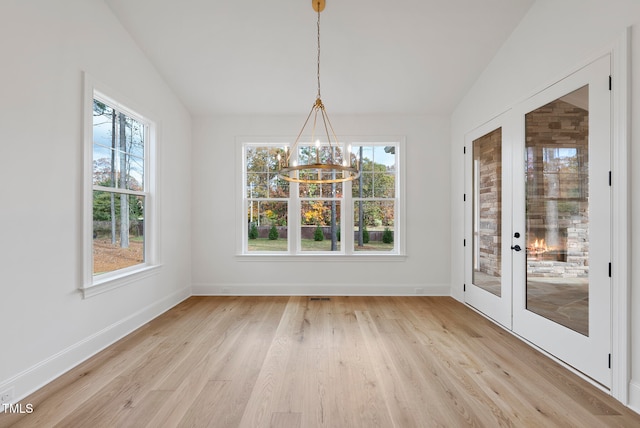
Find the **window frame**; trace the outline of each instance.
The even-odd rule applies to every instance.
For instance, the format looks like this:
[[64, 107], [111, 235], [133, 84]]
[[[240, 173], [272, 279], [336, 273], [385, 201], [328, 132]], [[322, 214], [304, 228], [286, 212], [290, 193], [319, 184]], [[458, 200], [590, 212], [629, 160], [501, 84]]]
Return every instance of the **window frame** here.
[[[384, 201], [394, 201], [395, 209], [394, 216], [394, 251], [357, 251], [353, 248], [355, 239], [353, 235], [354, 227], [353, 212], [357, 198], [352, 196], [352, 187], [350, 182], [343, 183], [342, 197], [336, 199], [341, 203], [339, 223], [342, 232], [339, 251], [316, 251], [302, 250], [300, 241], [301, 225], [300, 211], [302, 202], [308, 200], [319, 201], [329, 201], [334, 198], [318, 197], [301, 197], [297, 183], [290, 183], [288, 203], [288, 220], [287, 225], [288, 239], [286, 251], [248, 251], [248, 229], [245, 217], [248, 207], [246, 191], [247, 182], [246, 147], [281, 147], [288, 146], [290, 150], [296, 138], [290, 137], [236, 137], [237, 157], [240, 172], [237, 182], [238, 206], [237, 226], [238, 236], [236, 252], [237, 258], [242, 261], [255, 260], [267, 261], [290, 260], [344, 261], [363, 260], [373, 258], [377, 260], [399, 261], [406, 259], [405, 234], [405, 141], [404, 137], [394, 136], [360, 137], [339, 137], [341, 149], [346, 151], [349, 146], [387, 146], [392, 145], [396, 147], [395, 198], [383, 198]], [[300, 138], [300, 141], [306, 141], [311, 139]], [[343, 233], [347, 229], [352, 233]], [[371, 198], [376, 201], [380, 198]]]
[[[79, 289], [85, 299], [131, 283], [152, 275], [160, 268], [157, 255], [156, 199], [156, 162], [157, 126], [148, 114], [141, 114], [142, 109], [129, 107], [135, 105], [108, 87], [96, 81], [88, 75], [84, 73], [83, 114], [83, 243], [82, 281]], [[143, 124], [145, 128], [143, 191], [138, 191], [118, 188], [114, 189], [93, 184], [93, 107], [95, 99]], [[94, 191], [106, 191], [119, 194], [144, 196], [144, 262], [135, 265], [98, 275], [93, 275], [93, 203]]]

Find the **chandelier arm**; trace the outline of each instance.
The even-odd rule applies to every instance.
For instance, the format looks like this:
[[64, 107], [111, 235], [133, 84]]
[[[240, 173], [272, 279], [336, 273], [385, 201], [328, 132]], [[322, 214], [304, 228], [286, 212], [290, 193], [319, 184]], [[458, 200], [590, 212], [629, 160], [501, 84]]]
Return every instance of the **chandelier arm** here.
[[290, 159], [290, 158], [294, 150], [297, 146], [300, 138], [305, 129], [310, 118], [312, 114], [316, 107], [315, 104], [314, 104], [309, 113], [299, 133], [296, 138], [286, 159], [286, 163], [288, 167]]
[[[317, 118], [319, 107], [318, 108], [316, 104], [315, 111], [313, 125], [311, 137], [311, 142], [314, 142], [315, 138], [315, 134], [317, 123]], [[320, 158], [319, 151], [320, 153], [319, 146], [317, 144], [316, 149], [316, 163], [320, 164]]]
[[317, 123], [318, 107], [317, 109], [317, 105], [314, 109], [314, 117], [311, 134], [311, 139], [310, 139], [312, 143], [315, 141], [315, 135]]
[[330, 119], [327, 112], [326, 117], [326, 121], [328, 124], [334, 139], [337, 147], [339, 143], [335, 132], [330, 120]]
[[[328, 126], [327, 127], [328, 115], [325, 109], [322, 109], [322, 118], [326, 136], [328, 141], [330, 155], [329, 153], [330, 159], [330, 163], [333, 164], [335, 163], [333, 157], [333, 150], [334, 145], [332, 144]], [[335, 147], [339, 143], [335, 140]]]

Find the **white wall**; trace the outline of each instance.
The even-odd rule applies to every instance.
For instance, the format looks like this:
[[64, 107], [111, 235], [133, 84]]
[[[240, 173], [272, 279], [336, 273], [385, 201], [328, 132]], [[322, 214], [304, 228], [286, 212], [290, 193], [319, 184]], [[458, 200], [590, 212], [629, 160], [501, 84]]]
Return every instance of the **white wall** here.
[[[236, 205], [241, 166], [236, 160], [236, 136], [295, 136], [305, 119], [302, 115], [298, 117], [269, 116], [265, 117], [231, 116], [198, 118], [194, 120], [192, 241], [194, 294], [220, 294], [226, 286], [231, 294], [415, 294], [415, 288], [424, 288], [424, 294], [449, 294], [450, 205], [449, 184], [449, 121], [446, 117], [332, 116], [332, 122], [338, 134], [365, 136], [406, 136], [406, 188], [406, 259], [402, 261], [321, 261], [311, 262], [299, 260], [275, 261], [245, 261], [236, 256], [236, 244], [239, 235]], [[285, 278], [282, 273], [286, 270], [292, 274]]]
[[[627, 26], [632, 26], [632, 69], [637, 71], [640, 67], [640, 2], [634, 0], [538, 0], [457, 108], [452, 116], [452, 243], [462, 242], [464, 228], [462, 199], [455, 196], [463, 194], [463, 169], [462, 148], [466, 133], [549, 84], [557, 80], [620, 40]], [[640, 307], [640, 223], [640, 172], [631, 166], [631, 177], [632, 232], [631, 239], [632, 255], [631, 266], [632, 308]], [[630, 397], [631, 405], [636, 409], [640, 409], [640, 314], [632, 309], [632, 351], [631, 356], [632, 376]], [[463, 301], [463, 250], [461, 245], [453, 245], [451, 271], [452, 295]], [[640, 133], [640, 121], [632, 120], [631, 165], [640, 163], [639, 137]], [[640, 83], [632, 74], [631, 104], [633, 118], [638, 118], [633, 109], [640, 105]]]
[[[189, 115], [101, 0], [3, 0], [0, 4], [0, 140], [0, 239], [0, 390], [13, 386], [16, 400], [24, 396], [113, 341], [190, 295], [190, 176], [191, 124]], [[125, 96], [125, 100], [149, 113], [160, 126], [158, 157], [160, 177], [159, 188], [160, 253], [164, 264], [158, 275], [85, 300], [77, 290], [81, 286], [82, 236], [82, 71]]]

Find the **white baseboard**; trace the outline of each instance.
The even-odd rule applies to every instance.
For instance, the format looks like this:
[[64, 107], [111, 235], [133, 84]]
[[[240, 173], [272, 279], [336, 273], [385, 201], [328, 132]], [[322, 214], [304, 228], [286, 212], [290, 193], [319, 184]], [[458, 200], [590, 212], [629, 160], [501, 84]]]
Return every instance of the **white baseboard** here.
[[305, 295], [322, 296], [414, 296], [418, 295], [431, 296], [450, 296], [450, 288], [449, 284], [232, 284], [225, 284], [195, 283], [192, 288], [192, 294], [196, 296], [216, 296], [221, 295], [274, 296]]
[[640, 382], [632, 380], [629, 384], [629, 400], [628, 407], [635, 411], [635, 412], [640, 413]]
[[192, 291], [188, 288], [183, 288], [143, 308], [124, 319], [119, 320], [103, 329], [29, 368], [8, 379], [0, 385], [0, 390], [12, 388], [14, 397], [10, 404], [17, 403], [50, 382], [148, 322], [162, 314], [190, 296]]

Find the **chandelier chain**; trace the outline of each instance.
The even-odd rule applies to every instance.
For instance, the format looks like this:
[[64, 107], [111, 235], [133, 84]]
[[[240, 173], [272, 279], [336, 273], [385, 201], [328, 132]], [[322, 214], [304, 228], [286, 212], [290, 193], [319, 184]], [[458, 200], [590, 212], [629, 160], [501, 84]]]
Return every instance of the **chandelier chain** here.
[[317, 90], [318, 90], [317, 94], [317, 98], [320, 99], [321, 98], [320, 87], [320, 12], [319, 1], [318, 3], [318, 7], [317, 28]]

